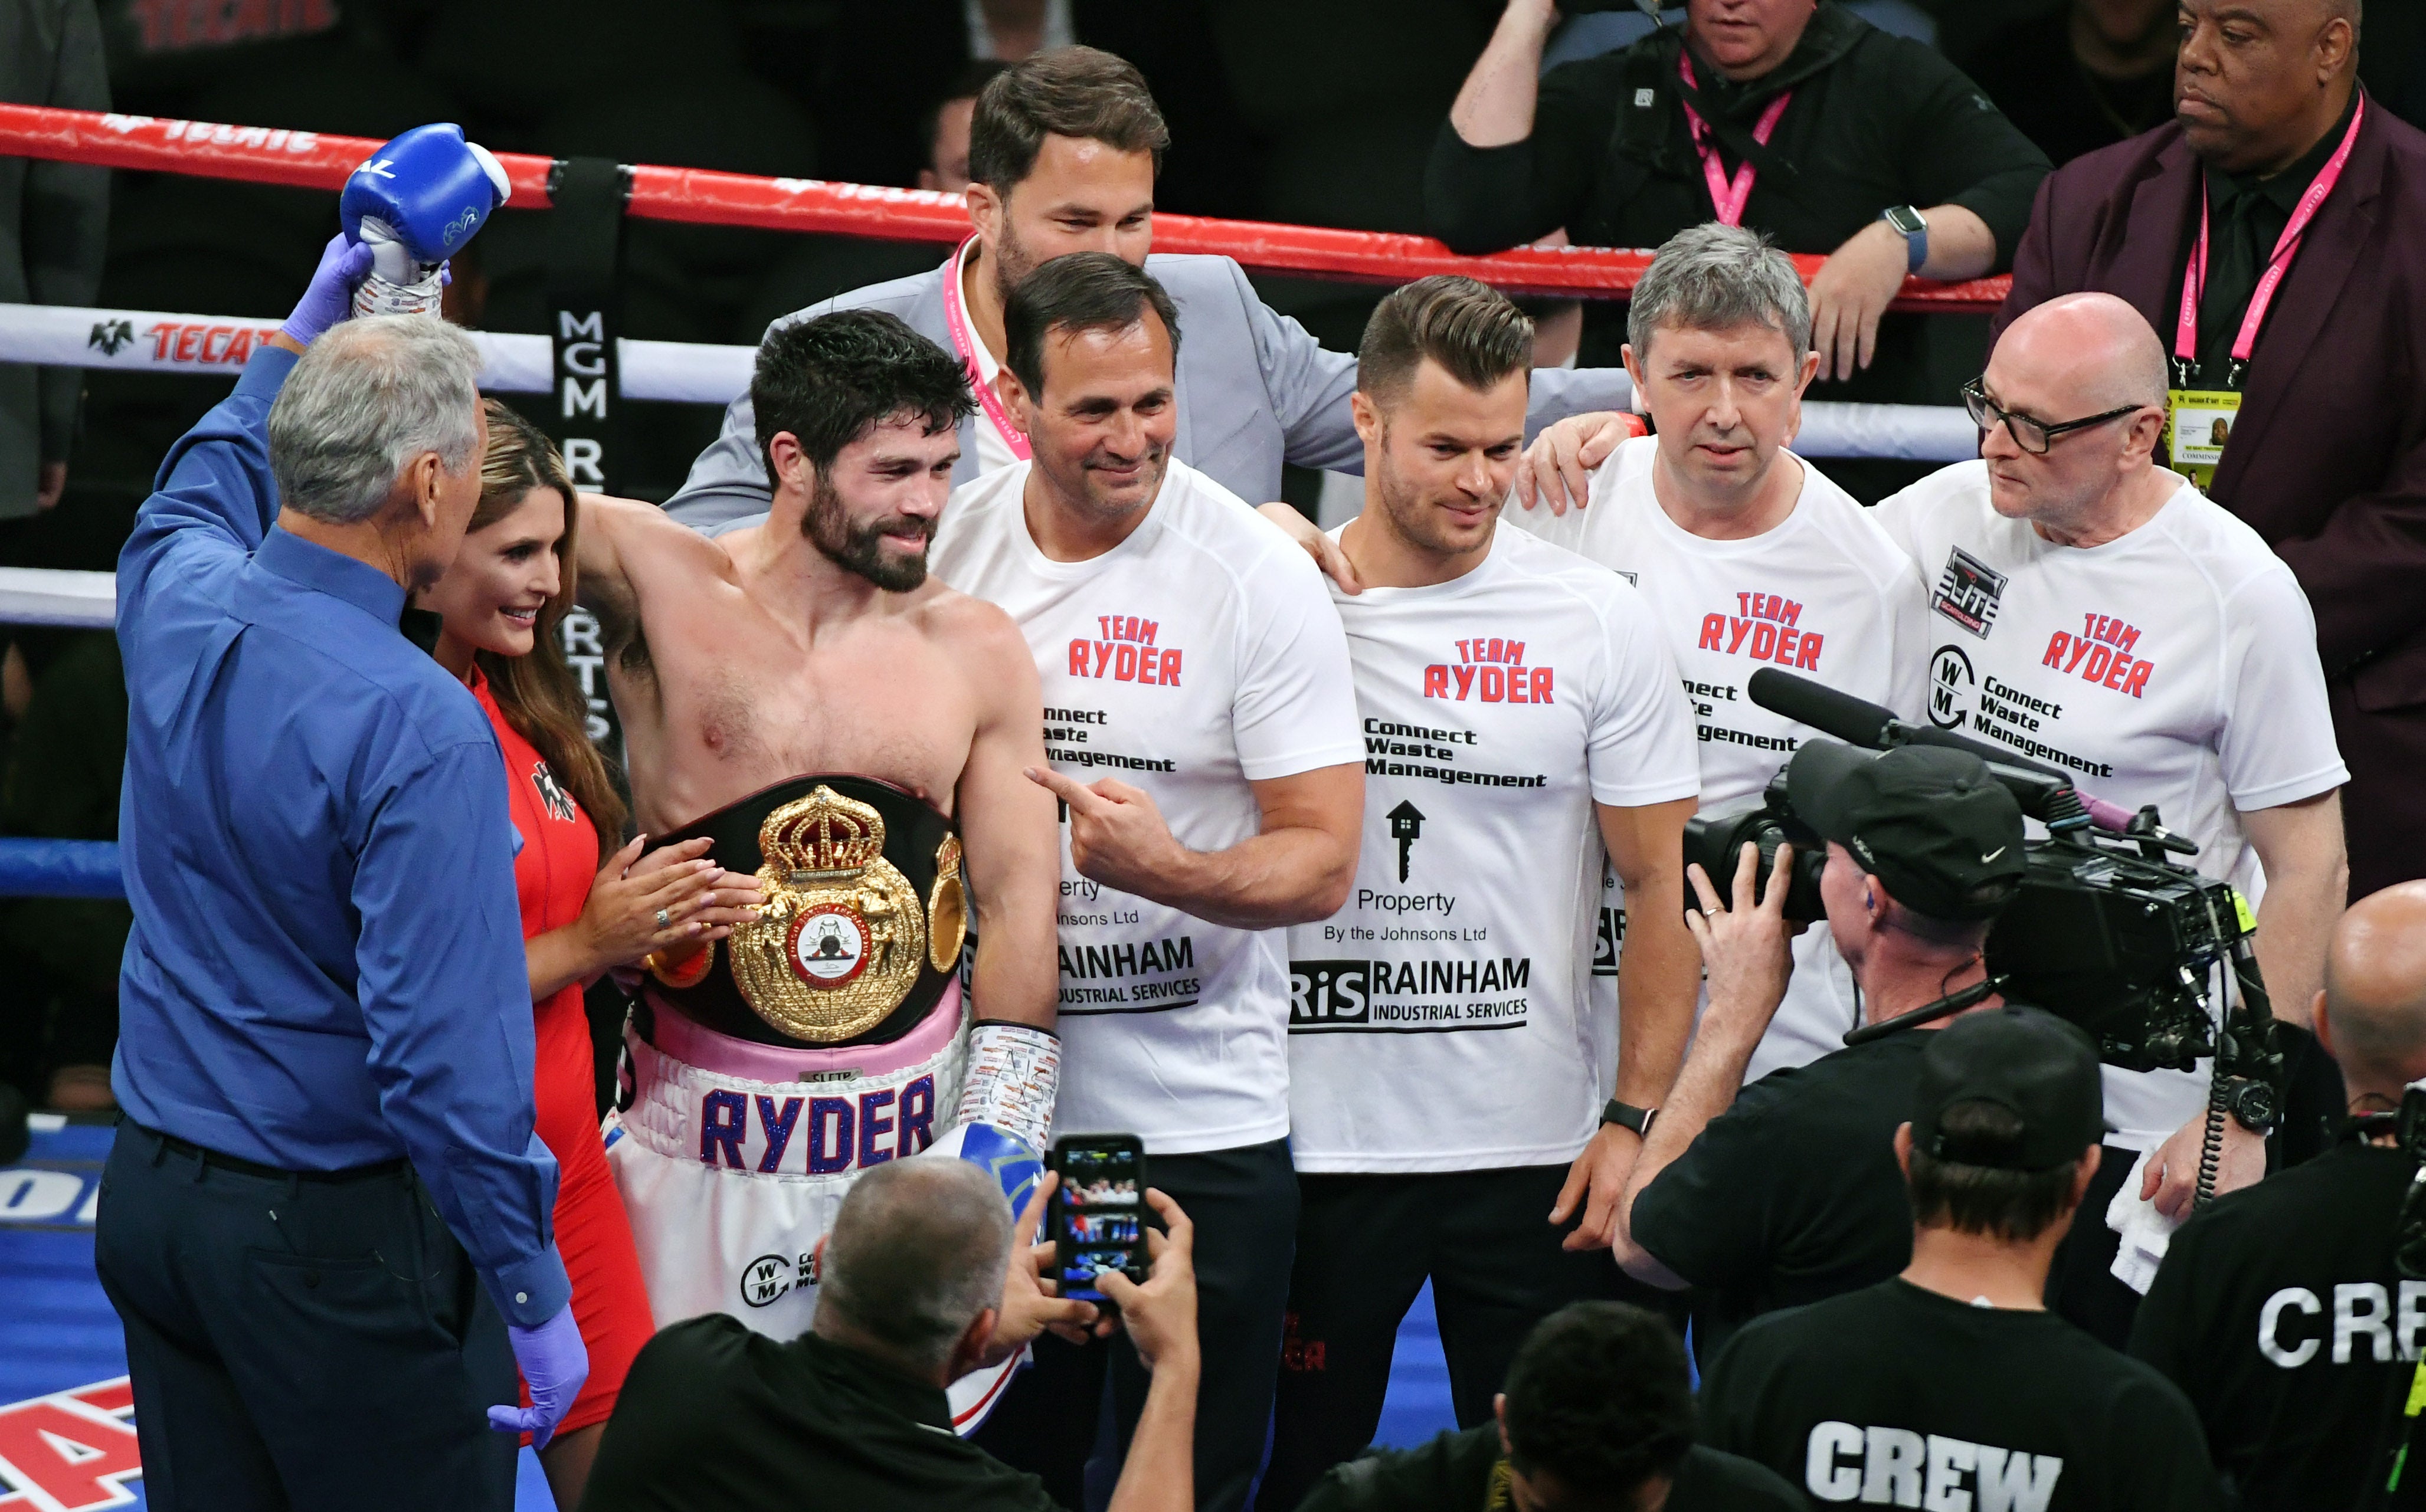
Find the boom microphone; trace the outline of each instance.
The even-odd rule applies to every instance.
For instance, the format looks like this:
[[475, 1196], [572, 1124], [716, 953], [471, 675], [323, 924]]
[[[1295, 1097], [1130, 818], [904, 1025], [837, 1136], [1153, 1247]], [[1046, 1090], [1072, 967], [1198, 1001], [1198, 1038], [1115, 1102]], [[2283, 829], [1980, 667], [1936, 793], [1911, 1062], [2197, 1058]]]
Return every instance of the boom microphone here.
[[2082, 812], [2099, 828], [2122, 833], [2135, 817], [2127, 810], [2077, 790], [2067, 773], [1989, 743], [1932, 727], [1903, 724], [1890, 710], [1779, 668], [1764, 668], [1752, 672], [1746, 687], [1752, 702], [1864, 749], [1884, 750], [1901, 745], [1927, 745], [1960, 750], [1983, 760], [2014, 795], [2026, 812], [2054, 826], [2080, 822]]
[[1883, 750], [1897, 743], [1889, 735], [1897, 722], [1891, 710], [1848, 695], [1820, 683], [1771, 667], [1753, 671], [1746, 687], [1752, 702], [1861, 748]]

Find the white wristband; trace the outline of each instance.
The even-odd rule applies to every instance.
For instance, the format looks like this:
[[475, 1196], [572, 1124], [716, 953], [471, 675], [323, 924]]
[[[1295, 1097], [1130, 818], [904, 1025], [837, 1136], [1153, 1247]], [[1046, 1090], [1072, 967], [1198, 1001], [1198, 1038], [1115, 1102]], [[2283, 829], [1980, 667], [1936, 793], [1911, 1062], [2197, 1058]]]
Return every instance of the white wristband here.
[[969, 1031], [965, 1066], [955, 1123], [983, 1122], [1007, 1130], [1026, 1140], [1040, 1153], [1047, 1150], [1059, 1079], [1059, 1041], [1055, 1033], [1029, 1025], [999, 1021], [977, 1022]]

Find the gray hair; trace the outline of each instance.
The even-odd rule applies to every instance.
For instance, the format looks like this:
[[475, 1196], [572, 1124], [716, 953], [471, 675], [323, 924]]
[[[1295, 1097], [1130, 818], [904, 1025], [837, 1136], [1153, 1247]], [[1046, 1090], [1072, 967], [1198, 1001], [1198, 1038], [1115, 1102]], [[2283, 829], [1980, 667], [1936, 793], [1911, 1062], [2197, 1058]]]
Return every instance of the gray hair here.
[[957, 1342], [980, 1313], [999, 1303], [1013, 1236], [1013, 1217], [994, 1176], [972, 1163], [949, 1158], [890, 1161], [859, 1177], [844, 1198], [827, 1239], [817, 1304], [924, 1372], [946, 1364]]
[[1792, 261], [1759, 233], [1713, 221], [1681, 231], [1661, 246], [1632, 294], [1627, 319], [1627, 338], [1640, 360], [1647, 357], [1653, 332], [1665, 325], [1715, 332], [1755, 323], [1786, 335], [1798, 363], [1809, 350], [1812, 322], [1807, 291]]
[[371, 518], [388, 496], [400, 471], [418, 455], [435, 452], [445, 471], [456, 475], [472, 463], [478, 438], [480, 352], [467, 335], [441, 319], [401, 315], [358, 318], [338, 325], [312, 343], [284, 383], [268, 415], [269, 456], [282, 504], [326, 524], [349, 524]]

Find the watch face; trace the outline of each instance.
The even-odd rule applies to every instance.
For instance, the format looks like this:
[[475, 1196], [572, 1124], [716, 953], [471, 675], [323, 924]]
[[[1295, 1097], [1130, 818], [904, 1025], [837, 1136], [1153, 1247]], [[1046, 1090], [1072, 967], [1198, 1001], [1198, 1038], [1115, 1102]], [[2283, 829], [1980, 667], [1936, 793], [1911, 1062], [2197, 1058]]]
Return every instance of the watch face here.
[[1884, 217], [1897, 233], [1909, 236], [1923, 233], [1927, 230], [1925, 219], [1910, 206], [1898, 206], [1886, 210]]

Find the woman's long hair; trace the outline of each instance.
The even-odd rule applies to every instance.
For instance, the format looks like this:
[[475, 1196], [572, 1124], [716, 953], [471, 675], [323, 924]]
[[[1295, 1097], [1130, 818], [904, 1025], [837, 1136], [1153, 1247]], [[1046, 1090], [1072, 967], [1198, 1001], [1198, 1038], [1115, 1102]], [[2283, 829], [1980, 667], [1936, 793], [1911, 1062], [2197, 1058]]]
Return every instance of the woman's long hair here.
[[588, 736], [589, 703], [564, 658], [558, 630], [574, 603], [576, 590], [578, 511], [576, 492], [555, 444], [520, 414], [493, 398], [483, 401], [490, 434], [481, 467], [481, 493], [466, 533], [478, 531], [515, 510], [533, 489], [550, 488], [563, 496], [565, 530], [554, 549], [559, 564], [559, 589], [539, 611], [532, 651], [513, 658], [482, 650], [475, 657], [506, 720], [535, 748], [596, 828], [603, 858], [621, 844], [627, 808], [605, 760]]

